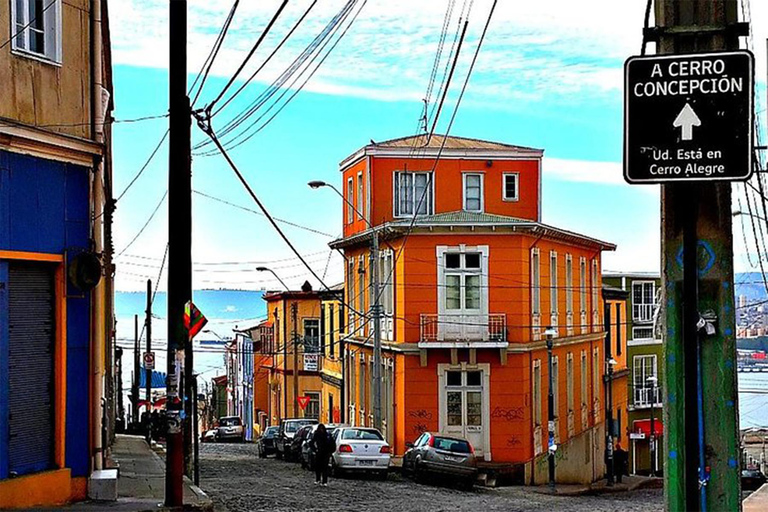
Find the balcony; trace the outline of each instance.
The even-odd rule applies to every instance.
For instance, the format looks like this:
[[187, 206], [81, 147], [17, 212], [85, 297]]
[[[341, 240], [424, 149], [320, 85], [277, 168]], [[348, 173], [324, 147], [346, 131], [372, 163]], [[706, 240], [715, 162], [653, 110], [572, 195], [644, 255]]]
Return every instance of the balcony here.
[[633, 320], [636, 322], [652, 322], [655, 308], [655, 304], [633, 304]]
[[662, 406], [661, 399], [661, 387], [652, 387], [648, 386], [639, 387], [635, 386], [633, 390], [633, 404], [635, 408], [650, 408], [653, 400], [653, 406], [658, 407]]
[[506, 346], [507, 339], [506, 314], [460, 314], [446, 313], [444, 314], [422, 314], [420, 321], [420, 342], [426, 344], [433, 345], [445, 342], [453, 345], [464, 342], [469, 346], [485, 346], [489, 347]]

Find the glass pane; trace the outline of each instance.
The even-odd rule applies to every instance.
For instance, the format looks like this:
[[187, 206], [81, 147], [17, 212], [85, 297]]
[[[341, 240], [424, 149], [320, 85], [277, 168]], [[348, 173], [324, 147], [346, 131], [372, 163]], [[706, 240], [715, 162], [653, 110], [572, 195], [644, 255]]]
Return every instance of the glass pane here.
[[480, 209], [480, 199], [478, 198], [469, 198], [469, 196], [466, 200], [466, 209], [469, 211], [479, 211]]
[[467, 425], [472, 426], [477, 426], [482, 425], [482, 399], [481, 392], [467, 392]]
[[410, 173], [400, 173], [400, 213], [401, 215], [413, 213], [413, 175]]
[[470, 269], [480, 269], [480, 253], [466, 253], [465, 256], [465, 268]]
[[481, 371], [470, 371], [466, 373], [466, 386], [481, 386]]
[[462, 382], [461, 383], [461, 378], [462, 372], [458, 371], [446, 371], [447, 385], [450, 386], [461, 386]]
[[506, 175], [505, 178], [505, 199], [515, 199], [517, 193], [516, 188], [517, 190], [517, 181], [515, 175]]
[[462, 426], [462, 392], [447, 392], [447, 421], [449, 426]]
[[449, 253], [445, 255], [445, 264], [446, 268], [460, 268], [460, 254], [456, 253]]
[[461, 309], [460, 290], [460, 276], [456, 275], [446, 275], [446, 309], [453, 310]]
[[415, 183], [414, 204], [418, 206], [418, 214], [428, 214], [428, 207], [430, 200], [429, 194], [427, 188], [428, 175], [425, 173], [415, 174]]
[[465, 309], [480, 309], [480, 275], [467, 275], [465, 278]]

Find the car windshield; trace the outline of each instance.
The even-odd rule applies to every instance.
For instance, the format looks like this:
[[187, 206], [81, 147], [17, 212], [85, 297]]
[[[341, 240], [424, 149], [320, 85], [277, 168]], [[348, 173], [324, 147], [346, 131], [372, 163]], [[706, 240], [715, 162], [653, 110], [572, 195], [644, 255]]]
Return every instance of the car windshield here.
[[273, 427], [268, 427], [265, 432], [265, 436], [270, 437], [274, 436], [274, 434], [278, 431], [278, 427]]
[[290, 433], [295, 432], [304, 426], [316, 423], [312, 420], [304, 420], [306, 421], [301, 421], [287, 422], [284, 428], [285, 432], [289, 432]]
[[342, 439], [347, 440], [383, 440], [382, 436], [377, 430], [373, 429], [347, 429], [343, 431]]
[[236, 418], [221, 418], [220, 422], [220, 426], [228, 427], [233, 426], [239, 426], [241, 425], [241, 421], [239, 417], [234, 417]]
[[457, 453], [470, 453], [471, 449], [469, 443], [463, 440], [439, 437], [434, 437], [434, 448], [441, 450], [449, 451]]

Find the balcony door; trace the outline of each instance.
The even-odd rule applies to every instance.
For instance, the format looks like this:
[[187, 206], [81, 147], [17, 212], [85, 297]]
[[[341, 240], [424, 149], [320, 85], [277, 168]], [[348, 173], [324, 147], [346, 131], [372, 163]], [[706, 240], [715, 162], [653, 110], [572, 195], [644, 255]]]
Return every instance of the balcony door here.
[[438, 341], [476, 341], [489, 339], [488, 297], [488, 246], [470, 247], [451, 247], [439, 246], [437, 250], [438, 270], [438, 300], [437, 337]]

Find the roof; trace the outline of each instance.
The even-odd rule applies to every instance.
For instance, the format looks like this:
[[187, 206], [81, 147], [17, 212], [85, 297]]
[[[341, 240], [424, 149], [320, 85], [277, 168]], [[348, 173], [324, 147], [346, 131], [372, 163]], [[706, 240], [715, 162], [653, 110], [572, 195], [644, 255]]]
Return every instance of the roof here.
[[603, 296], [606, 298], [619, 299], [626, 299], [629, 295], [629, 291], [625, 290], [621, 288], [603, 284], [602, 287]]
[[639, 279], [660, 279], [660, 272], [634, 271], [623, 271], [603, 270], [603, 278], [619, 278], [623, 277]]
[[223, 375], [212, 378], [212, 381], [217, 385], [225, 385], [227, 382], [227, 375]]
[[426, 134], [418, 134], [377, 142], [371, 140], [370, 144], [362, 147], [339, 163], [342, 170], [357, 162], [366, 156], [381, 156], [415, 158], [435, 157], [439, 154], [442, 159], [461, 158], [471, 158], [487, 160], [510, 158], [527, 158], [531, 159], [540, 158], [543, 154], [543, 150], [535, 148], [471, 138], [450, 135], [434, 134], [430, 137]]
[[[514, 232], [526, 233], [535, 235], [599, 248], [601, 250], [615, 250], [616, 246], [610, 243], [527, 219], [484, 213], [477, 213], [462, 211], [455, 211], [429, 215], [416, 216], [415, 222], [412, 218], [400, 219], [386, 223], [377, 227], [378, 234], [385, 239], [393, 239], [405, 235], [410, 229], [442, 227], [452, 228], [456, 227], [483, 228], [495, 229], [500, 228], [510, 229]], [[336, 249], [367, 243], [371, 237], [371, 230], [367, 229], [349, 237], [332, 241], [329, 246]]]

